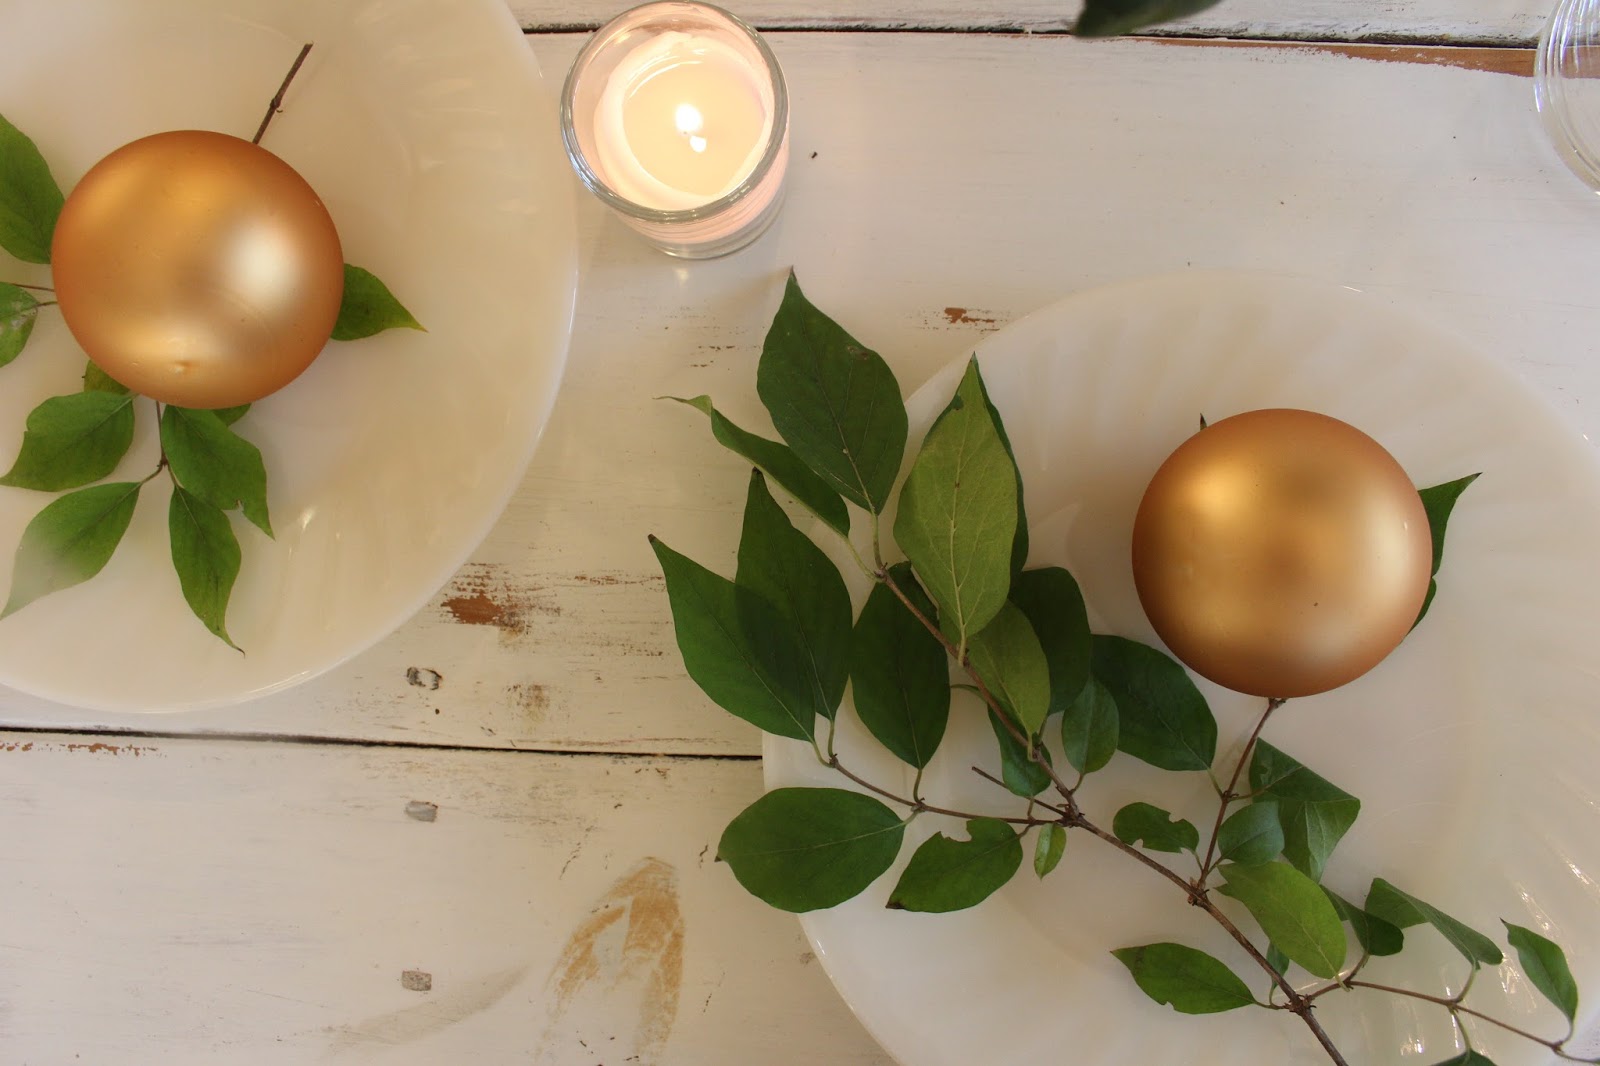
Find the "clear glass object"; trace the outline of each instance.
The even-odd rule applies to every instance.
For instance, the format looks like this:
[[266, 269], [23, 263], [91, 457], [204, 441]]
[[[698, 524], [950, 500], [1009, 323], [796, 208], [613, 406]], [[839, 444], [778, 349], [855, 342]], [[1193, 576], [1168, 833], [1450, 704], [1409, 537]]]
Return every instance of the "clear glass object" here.
[[1560, 0], [1541, 36], [1536, 56], [1534, 84], [1536, 103], [1550, 137], [1567, 165], [1592, 188], [1600, 192], [1600, 0]]
[[[782, 72], [769, 46], [754, 29], [734, 15], [714, 5], [676, 0], [660, 0], [626, 11], [598, 30], [577, 56], [565, 82], [560, 103], [560, 123], [566, 153], [581, 182], [627, 224], [664, 252], [681, 258], [700, 259], [726, 255], [749, 244], [768, 228], [780, 208], [788, 156], [788, 98]], [[726, 189], [704, 202], [677, 203], [696, 199], [691, 186], [659, 182], [640, 156], [650, 148], [637, 129], [627, 126], [628, 100], [643, 99], [642, 86], [652, 78], [658, 88], [672, 78], [655, 76], [672, 68], [674, 41], [690, 52], [702, 44], [714, 50], [731, 82], [700, 91], [738, 96], [742, 107], [746, 88], [754, 89], [764, 111], [763, 138], [755, 138], [744, 166], [735, 168]], [[685, 143], [705, 146], [693, 126], [683, 126], [681, 116], [699, 113], [680, 104], [676, 111]]]

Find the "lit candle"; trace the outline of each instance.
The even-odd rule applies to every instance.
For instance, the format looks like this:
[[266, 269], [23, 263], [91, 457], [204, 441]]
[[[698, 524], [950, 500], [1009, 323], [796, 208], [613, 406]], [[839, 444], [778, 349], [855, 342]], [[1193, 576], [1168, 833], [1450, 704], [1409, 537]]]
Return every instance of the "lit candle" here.
[[668, 0], [633, 9], [602, 28], [578, 56], [563, 93], [562, 122], [569, 156], [583, 181], [631, 225], [671, 254], [699, 258], [728, 253], [758, 237], [776, 214], [787, 158], [787, 101], [780, 70], [766, 45], [753, 30], [725, 11], [709, 5]]

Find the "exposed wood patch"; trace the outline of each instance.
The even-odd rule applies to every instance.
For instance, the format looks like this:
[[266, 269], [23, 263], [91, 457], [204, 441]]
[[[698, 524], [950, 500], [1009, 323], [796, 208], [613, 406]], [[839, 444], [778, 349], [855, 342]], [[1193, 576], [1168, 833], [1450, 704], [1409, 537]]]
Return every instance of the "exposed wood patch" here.
[[527, 632], [531, 616], [538, 614], [557, 616], [561, 614], [561, 607], [537, 601], [530, 592], [513, 588], [499, 576], [496, 568], [486, 564], [467, 564], [452, 582], [441, 607], [460, 624], [494, 626], [509, 635], [520, 636]]
[[[92, 742], [43, 743], [38, 746], [40, 751], [61, 751], [84, 752], [117, 756], [125, 754], [135, 757], [155, 753], [158, 749], [152, 747], [127, 744], [114, 744], [96, 741]], [[27, 752], [35, 750], [35, 743], [27, 741], [14, 741], [0, 744], [0, 752]]]
[[1506, 74], [1521, 77], [1533, 77], [1536, 50], [1529, 48], [1466, 47], [1341, 43], [1274, 42], [1246, 40], [1214, 40], [1183, 38], [1149, 38], [1164, 45], [1184, 47], [1270, 49], [1329, 54], [1382, 62], [1444, 66], [1475, 71]]
[[964, 307], [951, 306], [943, 309], [943, 315], [950, 324], [957, 325], [968, 324], [991, 325], [995, 324], [997, 319], [984, 313], [975, 313]]

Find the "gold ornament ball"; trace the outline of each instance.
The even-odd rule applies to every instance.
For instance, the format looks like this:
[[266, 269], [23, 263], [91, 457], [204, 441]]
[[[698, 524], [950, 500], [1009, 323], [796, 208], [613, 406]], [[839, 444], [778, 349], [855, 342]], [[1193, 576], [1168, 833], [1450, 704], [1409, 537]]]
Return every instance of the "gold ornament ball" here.
[[283, 387], [308, 367], [330, 338], [343, 294], [343, 255], [334, 222], [313, 190], [293, 168], [265, 149], [236, 137], [205, 131], [173, 131], [142, 138], [117, 149], [94, 166], [68, 195], [53, 234], [52, 267], [57, 298], [65, 323], [91, 359], [112, 378], [159, 401], [194, 408], [222, 408], [252, 402]]
[[1181, 445], [1160, 467], [1146, 490], [1135, 520], [1132, 553], [1137, 594], [1155, 630], [1175, 655], [1201, 675], [1234, 691], [1282, 699], [1310, 695], [1346, 684], [1376, 666], [1410, 632], [1424, 601], [1431, 575], [1432, 547], [1427, 516], [1410, 478], [1383, 446], [1347, 423], [1309, 411], [1278, 409], [1247, 412], [1212, 424]]

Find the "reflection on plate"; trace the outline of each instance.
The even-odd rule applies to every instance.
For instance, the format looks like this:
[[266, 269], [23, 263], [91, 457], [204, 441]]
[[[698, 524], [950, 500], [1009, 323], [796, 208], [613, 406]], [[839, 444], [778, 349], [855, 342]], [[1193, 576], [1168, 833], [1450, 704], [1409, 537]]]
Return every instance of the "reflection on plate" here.
[[[1135, 598], [1127, 549], [1138, 498], [1160, 461], [1206, 418], [1267, 406], [1308, 407], [1346, 420], [1378, 438], [1422, 486], [1482, 471], [1456, 510], [1435, 606], [1392, 658], [1344, 690], [1290, 703], [1268, 727], [1267, 738], [1364, 800], [1361, 817], [1329, 865], [1328, 885], [1359, 900], [1373, 876], [1384, 876], [1498, 939], [1501, 918], [1537, 928], [1565, 947], [1589, 1004], [1600, 1002], [1600, 850], [1594, 768], [1600, 761], [1600, 678], [1591, 666], [1600, 629], [1600, 481], [1589, 450], [1514, 378], [1455, 339], [1338, 287], [1236, 275], [1183, 275], [1076, 295], [991, 337], [978, 350], [992, 397], [1005, 418], [1024, 477], [1033, 534], [1031, 566], [1064, 564], [1081, 580], [1095, 629], [1155, 642]], [[1242, 953], [1160, 880], [1089, 837], [1072, 835], [1061, 867], [1042, 883], [1026, 870], [978, 909], [939, 917], [884, 910], [898, 867], [858, 899], [802, 920], [838, 989], [882, 1044], [906, 1066], [1069, 1061], [1117, 1066], [1162, 1062], [1321, 1063], [1328, 1060], [1296, 1020], [1255, 1010], [1189, 1019], [1145, 999], [1109, 950], [1168, 939], [1213, 951], [1265, 994], [1265, 984]], [[1443, 1010], [1366, 993], [1328, 995], [1318, 1013], [1355, 1063], [1442, 1062], [1460, 1047]], [[1165, 774], [1120, 755], [1079, 794], [1089, 815], [1107, 826], [1121, 804], [1149, 798], [1208, 826], [1215, 803], [1205, 776]], [[975, 811], [1008, 812], [1014, 802], [968, 770], [975, 761], [995, 769], [991, 736], [974, 704], [958, 702], [949, 738], [923, 783], [931, 801]], [[1415, 931], [1404, 956], [1372, 962], [1369, 978], [1433, 992], [1459, 989], [1466, 967], [1430, 930]], [[1479, 976], [1468, 1004], [1557, 1037], [1565, 1024], [1510, 964]], [[852, 715], [841, 715], [841, 756], [860, 774], [909, 790], [909, 775], [871, 743]], [[768, 739], [767, 784], [838, 784], [802, 745]], [[1262, 702], [1203, 685], [1222, 726], [1221, 758], [1231, 761]], [[1472, 1041], [1502, 1066], [1547, 1062], [1548, 1051], [1477, 1025]], [[953, 391], [961, 367], [949, 367], [909, 401], [915, 441]], [[925, 816], [912, 825], [912, 843], [953, 826]]]
[[[206, 0], [26, 4], [9, 13], [0, 78], [0, 111], [36, 140], [64, 190], [112, 147], [165, 129], [202, 128], [250, 136], [303, 41], [316, 45], [262, 143], [295, 166], [320, 193], [340, 229], [346, 259], [377, 272], [427, 327], [330, 347], [301, 379], [256, 405], [238, 427], [265, 454], [275, 542], [237, 522], [244, 560], [227, 620], [243, 657], [209, 635], [187, 610], [168, 559], [165, 484], [152, 481], [117, 555], [96, 579], [38, 601], [0, 624], [0, 682], [57, 701], [98, 709], [180, 709], [247, 699], [305, 680], [374, 643], [417, 610], [479, 543], [514, 490], [550, 410], [565, 358], [577, 269], [569, 177], [555, 130], [553, 99], [503, 2]], [[0, 377], [0, 464], [11, 465], [28, 411], [44, 397], [77, 389], [83, 359], [61, 321], [46, 311], [28, 348]], [[12, 548], [47, 496], [0, 488], [0, 577], [9, 582]], [[151, 410], [144, 403], [134, 447], [116, 476], [141, 476], [157, 464]], [[11, 265], [0, 278], [45, 282], [46, 269]]]

